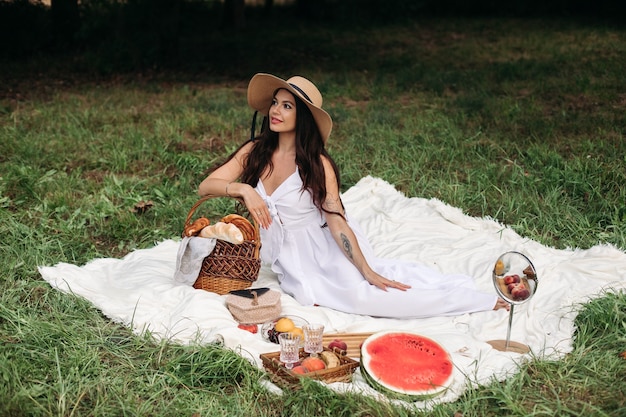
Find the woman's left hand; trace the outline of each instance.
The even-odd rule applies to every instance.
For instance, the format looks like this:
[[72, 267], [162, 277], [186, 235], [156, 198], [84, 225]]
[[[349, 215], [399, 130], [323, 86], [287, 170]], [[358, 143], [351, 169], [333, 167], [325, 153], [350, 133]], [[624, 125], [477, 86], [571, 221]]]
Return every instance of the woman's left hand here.
[[387, 291], [387, 288], [394, 288], [398, 289], [402, 291], [406, 291], [408, 289], [412, 286], [397, 281], [388, 279], [376, 273], [373, 273], [369, 276], [364, 277], [370, 284], [375, 286], [383, 290], [383, 291]]

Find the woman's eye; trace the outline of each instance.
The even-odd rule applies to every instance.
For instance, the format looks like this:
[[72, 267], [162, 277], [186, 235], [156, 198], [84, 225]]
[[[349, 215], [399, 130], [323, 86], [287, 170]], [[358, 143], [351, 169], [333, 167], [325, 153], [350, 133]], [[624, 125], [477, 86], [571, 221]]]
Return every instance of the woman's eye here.
[[278, 104], [278, 103], [276, 99], [272, 99], [272, 101], [271, 105], [274, 106]]

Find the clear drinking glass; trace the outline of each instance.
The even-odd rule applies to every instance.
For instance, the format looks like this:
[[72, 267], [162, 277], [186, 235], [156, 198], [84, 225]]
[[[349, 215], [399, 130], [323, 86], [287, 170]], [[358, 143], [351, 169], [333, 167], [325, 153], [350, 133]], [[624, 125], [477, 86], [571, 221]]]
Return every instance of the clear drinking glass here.
[[306, 324], [302, 327], [304, 334], [304, 351], [310, 354], [310, 356], [316, 357], [319, 353], [323, 351], [323, 337], [324, 325], [312, 323], [313, 324]]
[[280, 346], [280, 361], [284, 363], [287, 369], [293, 369], [293, 364], [299, 361], [299, 350], [301, 341], [301, 337], [299, 335], [290, 333], [281, 333], [278, 337], [279, 342]]

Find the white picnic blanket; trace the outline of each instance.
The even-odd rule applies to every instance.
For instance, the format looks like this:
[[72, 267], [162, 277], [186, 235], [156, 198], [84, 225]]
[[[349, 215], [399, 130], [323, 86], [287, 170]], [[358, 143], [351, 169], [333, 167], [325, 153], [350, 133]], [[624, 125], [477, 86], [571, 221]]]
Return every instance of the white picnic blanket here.
[[[572, 350], [573, 321], [581, 304], [608, 291], [623, 291], [626, 286], [626, 253], [610, 245], [598, 245], [586, 250], [573, 249], [557, 250], [520, 236], [511, 229], [489, 218], [474, 218], [436, 199], [408, 198], [384, 180], [367, 176], [344, 193], [342, 198], [349, 213], [359, 221], [380, 257], [404, 259], [422, 262], [446, 272], [461, 272], [474, 276], [479, 287], [486, 291], [495, 291], [490, 273], [500, 253], [513, 250], [521, 252], [531, 259], [538, 272], [538, 290], [532, 299], [515, 307], [511, 339], [531, 347], [530, 355], [495, 350], [487, 341], [506, 338], [509, 314], [505, 310], [483, 312], [452, 317], [404, 320], [374, 318], [343, 313], [321, 307], [303, 307], [287, 294], [282, 294], [283, 313], [323, 323], [326, 333], [351, 333], [374, 332], [392, 329], [412, 331], [434, 339], [449, 351], [455, 364], [455, 380], [450, 389], [433, 402], [454, 401], [468, 388], [505, 378], [516, 371], [518, 364], [531, 356], [557, 359]], [[279, 350], [275, 344], [265, 341], [261, 336], [239, 329], [225, 305], [225, 297], [193, 288], [174, 279], [176, 259], [181, 240], [165, 240], [148, 249], [136, 250], [122, 259], [96, 259], [83, 266], [64, 263], [39, 268], [40, 275], [54, 288], [83, 297], [91, 302], [109, 318], [130, 327], [137, 333], [148, 331], [156, 338], [184, 344], [205, 343], [223, 339], [225, 345], [261, 367], [260, 354]], [[385, 400], [378, 392], [370, 388], [357, 370], [352, 383], [333, 383], [328, 386], [339, 392], [353, 390]], [[280, 290], [275, 275], [264, 265], [254, 286]], [[434, 404], [419, 402], [405, 405], [423, 408]]]

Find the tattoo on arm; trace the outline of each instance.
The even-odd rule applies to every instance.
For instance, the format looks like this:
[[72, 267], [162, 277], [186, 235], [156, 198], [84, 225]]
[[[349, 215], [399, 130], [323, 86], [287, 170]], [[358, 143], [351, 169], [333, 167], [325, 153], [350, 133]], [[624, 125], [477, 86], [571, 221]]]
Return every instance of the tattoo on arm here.
[[342, 241], [343, 249], [347, 257], [352, 261], [354, 260], [353, 255], [352, 246], [350, 242], [350, 241], [346, 235], [342, 233], [340, 236]]

